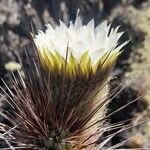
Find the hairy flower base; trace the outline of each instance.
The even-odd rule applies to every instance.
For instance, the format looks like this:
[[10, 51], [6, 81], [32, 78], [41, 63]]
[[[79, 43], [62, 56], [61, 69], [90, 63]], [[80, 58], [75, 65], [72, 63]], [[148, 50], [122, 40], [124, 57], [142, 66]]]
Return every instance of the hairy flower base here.
[[89, 150], [94, 148], [99, 137], [104, 131], [102, 127], [104, 122], [102, 119], [105, 117], [106, 105], [108, 102], [107, 96], [108, 92], [106, 88], [106, 83], [107, 83], [109, 74], [112, 67], [113, 63], [107, 64], [106, 67], [104, 62], [111, 58], [107, 56], [105, 61], [99, 66], [99, 70], [94, 73], [89, 73], [88, 78], [83, 74], [81, 70], [75, 70], [77, 73], [71, 78], [65, 75], [63, 69], [50, 71], [44, 67], [41, 63], [38, 58], [36, 58], [37, 62], [32, 61], [28, 64], [36, 64], [30, 68], [30, 72], [27, 67], [23, 67], [24, 73], [24, 77], [22, 77], [20, 73], [18, 75], [13, 75], [11, 81], [13, 86], [12, 90], [8, 89], [9, 92], [4, 91], [4, 93], [7, 93], [7, 100], [12, 110], [11, 112], [5, 111], [5, 115], [10, 125], [4, 125], [1, 131], [5, 131], [4, 138], [8, 140], [15, 148], [16, 143], [17, 145], [16, 147], [34, 148], [47, 148], [57, 150]]

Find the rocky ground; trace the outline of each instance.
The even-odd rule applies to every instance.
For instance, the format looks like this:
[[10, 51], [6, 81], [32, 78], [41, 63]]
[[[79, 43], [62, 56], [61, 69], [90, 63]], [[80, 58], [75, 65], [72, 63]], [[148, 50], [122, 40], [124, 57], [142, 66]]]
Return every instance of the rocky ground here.
[[[67, 24], [70, 20], [74, 20], [78, 9], [80, 9], [80, 13], [84, 22], [85, 23], [94, 17], [97, 24], [105, 19], [109, 21], [113, 22], [113, 26], [121, 25], [120, 30], [125, 31], [124, 37], [119, 40], [123, 41], [131, 39], [130, 43], [125, 48], [113, 71], [112, 76], [117, 76], [117, 79], [113, 79], [110, 85], [111, 90], [130, 74], [132, 75], [131, 79], [126, 81], [128, 86], [109, 104], [109, 111], [113, 111], [131, 101], [147, 91], [150, 87], [149, 86], [150, 79], [149, 75], [150, 71], [150, 61], [149, 63], [150, 52], [150, 0], [81, 0], [17, 0], [0, 0], [0, 77], [5, 79], [7, 81], [9, 74], [9, 70], [13, 71], [21, 68], [21, 65], [19, 64], [15, 53], [25, 48], [30, 49], [30, 44], [31, 40], [30, 32], [37, 32], [37, 29], [44, 29], [44, 24], [49, 22], [53, 25], [59, 24], [59, 19], [64, 20]], [[148, 94], [142, 98], [140, 102], [135, 102], [127, 108], [110, 118], [111, 123], [131, 118], [136, 117], [133, 123], [135, 123], [150, 115], [150, 94]], [[150, 147], [149, 143], [150, 135], [150, 124], [149, 122], [141, 127], [135, 128], [116, 137], [112, 140], [112, 144], [122, 140], [134, 133], [134, 135], [131, 141], [127, 143], [126, 147], [133, 148], [139, 148]], [[3, 82], [0, 82], [1, 86], [3, 86]]]

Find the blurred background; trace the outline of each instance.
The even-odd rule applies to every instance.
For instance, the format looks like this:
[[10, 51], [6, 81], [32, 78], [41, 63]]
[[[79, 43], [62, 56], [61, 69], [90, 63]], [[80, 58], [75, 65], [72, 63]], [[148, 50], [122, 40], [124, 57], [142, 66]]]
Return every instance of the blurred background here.
[[[80, 14], [84, 23], [86, 23], [93, 18], [95, 19], [96, 25], [106, 19], [111, 22], [113, 27], [121, 25], [119, 31], [126, 31], [120, 41], [121, 42], [131, 39], [130, 43], [124, 47], [124, 51], [117, 62], [112, 73], [112, 79], [110, 83], [110, 90], [119, 85], [121, 81], [131, 75], [130, 79], [127, 80], [127, 85], [124, 89], [108, 106], [108, 113], [109, 113], [121, 107], [145, 93], [150, 89], [150, 0], [0, 0], [0, 78], [3, 78], [9, 84], [10, 71], [14, 71], [22, 67], [17, 59], [16, 52], [25, 48], [29, 50], [32, 49], [30, 32], [37, 32], [38, 29], [44, 30], [45, 24], [50, 23], [54, 26], [59, 24], [59, 19], [63, 20], [67, 25], [71, 19], [74, 21], [76, 16], [77, 10], [80, 9]], [[133, 103], [128, 107], [114, 115], [109, 119], [110, 123], [127, 120], [127, 119], [136, 118], [129, 121], [126, 123], [133, 123], [133, 125], [141, 121], [145, 118], [148, 118], [150, 114], [150, 92], [145, 96], [143, 96], [140, 100]], [[150, 127], [150, 123], [148, 122], [145, 124], [120, 134], [113, 138], [110, 144], [112, 145], [130, 137], [132, 135], [133, 137], [130, 141], [126, 143], [125, 147], [132, 148], [139, 148], [150, 147]], [[0, 80], [0, 85], [3, 86], [3, 84]]]

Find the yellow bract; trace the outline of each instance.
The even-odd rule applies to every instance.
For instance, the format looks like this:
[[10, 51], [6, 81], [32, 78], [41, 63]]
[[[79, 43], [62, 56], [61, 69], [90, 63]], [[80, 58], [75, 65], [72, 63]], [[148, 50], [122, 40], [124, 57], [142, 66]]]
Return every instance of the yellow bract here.
[[53, 54], [52, 55], [51, 51], [44, 47], [42, 51], [37, 48], [38, 50], [38, 52], [41, 63], [45, 69], [49, 69], [47, 70], [52, 71], [63, 73], [62, 72], [71, 77], [75, 76], [76, 75], [81, 74], [87, 77], [92, 73], [93, 74], [97, 73], [99, 70], [97, 69], [100, 69], [111, 68], [114, 63], [115, 63], [116, 59], [120, 53], [121, 52], [117, 52], [111, 51], [106, 53], [98, 59], [100, 60], [94, 65], [92, 65], [91, 60], [87, 51], [83, 53], [81, 58], [80, 61], [76, 60], [76, 59], [70, 51], [68, 49], [68, 53], [65, 60], [57, 51], [58, 50], [53, 50]]

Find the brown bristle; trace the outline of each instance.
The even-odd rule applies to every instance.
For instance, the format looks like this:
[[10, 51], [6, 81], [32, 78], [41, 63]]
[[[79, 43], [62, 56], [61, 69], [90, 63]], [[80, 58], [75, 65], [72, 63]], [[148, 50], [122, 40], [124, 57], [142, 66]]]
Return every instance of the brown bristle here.
[[[58, 149], [56, 148], [64, 149], [68, 147], [70, 149], [90, 149], [94, 147], [100, 135], [98, 126], [102, 125], [105, 121], [97, 122], [105, 116], [106, 109], [106, 105], [109, 101], [107, 96], [108, 94], [107, 84], [108, 80], [107, 78], [110, 70], [110, 68], [103, 70], [101, 65], [99, 68], [99, 71], [95, 74], [90, 73], [89, 77], [86, 79], [78, 69], [79, 74], [73, 78], [69, 78], [65, 76], [65, 72], [56, 72], [58, 71], [53, 72], [47, 71], [41, 64], [39, 60], [38, 55], [36, 55], [35, 60], [29, 60], [30, 72], [27, 67], [23, 67], [23, 71], [24, 75], [23, 76], [19, 70], [16, 76], [12, 72], [11, 82], [14, 88], [10, 89], [6, 84], [7, 92], [3, 89], [4, 93], [7, 97], [7, 101], [11, 107], [11, 111], [5, 111], [6, 116], [10, 123], [10, 125], [4, 125], [3, 129], [6, 133], [2, 136], [7, 139], [14, 147], [39, 148], [43, 148], [45, 147]], [[105, 131], [101, 131], [101, 135], [102, 133]], [[28, 60], [28, 53], [27, 58]]]

